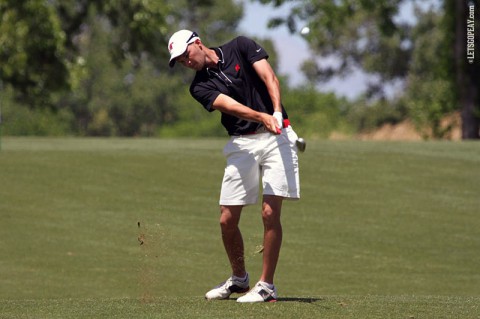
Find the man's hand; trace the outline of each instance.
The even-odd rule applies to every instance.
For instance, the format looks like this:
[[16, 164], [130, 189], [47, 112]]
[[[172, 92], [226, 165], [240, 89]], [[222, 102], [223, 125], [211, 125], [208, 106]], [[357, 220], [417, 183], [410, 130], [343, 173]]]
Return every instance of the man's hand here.
[[270, 132], [274, 134], [281, 134], [281, 126], [280, 126], [278, 121], [277, 118], [272, 115], [270, 115], [265, 113], [261, 113], [263, 114], [262, 123], [266, 129]]
[[283, 116], [282, 112], [274, 112], [273, 115], [273, 117], [277, 120], [279, 128], [282, 129], [283, 127]]

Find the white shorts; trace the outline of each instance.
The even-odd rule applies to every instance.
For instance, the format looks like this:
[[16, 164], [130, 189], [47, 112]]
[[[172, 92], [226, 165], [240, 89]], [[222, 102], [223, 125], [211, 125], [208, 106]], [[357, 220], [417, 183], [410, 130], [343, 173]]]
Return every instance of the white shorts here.
[[220, 196], [220, 205], [244, 205], [255, 204], [258, 199], [260, 176], [262, 181], [263, 195], [274, 195], [283, 197], [287, 199], [300, 199], [299, 171], [297, 149], [296, 145], [297, 135], [290, 126], [283, 129], [281, 134], [277, 135], [270, 133], [262, 133], [249, 135], [233, 136], [224, 148], [224, 154], [227, 160]]

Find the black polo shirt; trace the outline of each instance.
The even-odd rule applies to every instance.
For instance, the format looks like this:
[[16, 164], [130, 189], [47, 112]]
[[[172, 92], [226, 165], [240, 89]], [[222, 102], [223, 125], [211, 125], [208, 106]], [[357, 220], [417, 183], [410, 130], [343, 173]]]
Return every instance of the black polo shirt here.
[[[197, 72], [195, 77], [190, 87], [190, 92], [193, 97], [205, 107], [210, 112], [214, 111], [212, 105], [218, 95], [222, 93], [231, 97], [240, 103], [257, 111], [272, 114], [274, 111], [272, 102], [266, 86], [255, 71], [252, 64], [262, 59], [268, 59], [268, 55], [266, 51], [255, 42], [248, 38], [241, 36], [217, 48], [213, 48], [219, 57], [217, 68], [207, 68]], [[228, 114], [222, 113], [221, 122], [226, 129], [229, 135], [244, 135], [254, 132], [260, 128], [262, 124], [241, 119]], [[286, 111], [282, 105], [283, 118], [288, 118]]]

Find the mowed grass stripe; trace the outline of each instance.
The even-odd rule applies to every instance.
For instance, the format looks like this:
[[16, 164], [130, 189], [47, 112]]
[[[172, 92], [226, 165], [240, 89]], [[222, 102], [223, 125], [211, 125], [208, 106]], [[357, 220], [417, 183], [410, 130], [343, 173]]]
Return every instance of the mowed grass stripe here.
[[[111, 313], [140, 311], [144, 318], [159, 311], [157, 307], [165, 307], [162, 297], [173, 303], [172, 310], [188, 303], [192, 309], [183, 317], [200, 318], [204, 307], [220, 308], [206, 313], [205, 318], [222, 317], [221, 313], [238, 309], [234, 302], [204, 304], [202, 293], [228, 276], [228, 265], [220, 239], [218, 224], [218, 195], [225, 162], [221, 152], [226, 139], [97, 139], [3, 138], [0, 154], [0, 256], [0, 296], [1, 314], [14, 314], [16, 310], [33, 303], [32, 309], [52, 309], [48, 300], [58, 300], [58, 318], [68, 312], [68, 299], [78, 306], [78, 313], [90, 313], [81, 307], [96, 309], [121, 308]], [[480, 289], [480, 233], [478, 183], [480, 179], [480, 143], [411, 142], [308, 142], [306, 153], [300, 154], [302, 198], [299, 202], [286, 202], [283, 211], [284, 241], [276, 279], [280, 295], [286, 302], [273, 306], [287, 318], [303, 311], [335, 317], [355, 318], [359, 311], [365, 315], [392, 311], [401, 300], [425, 314], [464, 310], [468, 318], [477, 318]], [[246, 207], [241, 224], [244, 235], [247, 265], [254, 281], [259, 275], [262, 256], [256, 252], [263, 241], [259, 205]], [[342, 302], [336, 296], [351, 296], [357, 306], [331, 306]], [[473, 305], [465, 308], [453, 306], [456, 302]], [[314, 302], [304, 302], [313, 296], [318, 300]]]

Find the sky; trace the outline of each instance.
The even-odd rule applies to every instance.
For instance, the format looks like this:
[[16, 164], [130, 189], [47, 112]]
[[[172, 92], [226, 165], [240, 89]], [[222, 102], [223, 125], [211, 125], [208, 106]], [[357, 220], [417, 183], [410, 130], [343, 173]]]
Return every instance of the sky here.
[[[292, 4], [287, 4], [278, 9], [271, 6], [262, 5], [256, 2], [253, 3], [249, 0], [244, 0], [244, 17], [239, 25], [239, 29], [244, 35], [251, 36], [257, 36], [263, 38], [272, 38], [278, 55], [279, 63], [278, 73], [289, 75], [290, 84], [294, 86], [300, 86], [306, 81], [301, 71], [302, 62], [307, 59], [311, 55], [306, 42], [300, 34], [290, 34], [287, 28], [283, 26], [273, 29], [268, 29], [267, 24], [270, 18], [278, 16], [286, 16], [290, 10]], [[366, 79], [365, 75], [358, 71], [343, 79], [335, 78], [329, 82], [319, 86], [320, 90], [327, 92], [332, 91], [339, 95], [349, 98], [354, 98], [364, 91], [366, 87], [365, 83]], [[411, 0], [401, 7], [398, 19], [413, 23], [415, 20], [413, 14], [413, 6]], [[438, 2], [438, 0], [424, 0], [423, 4]]]

